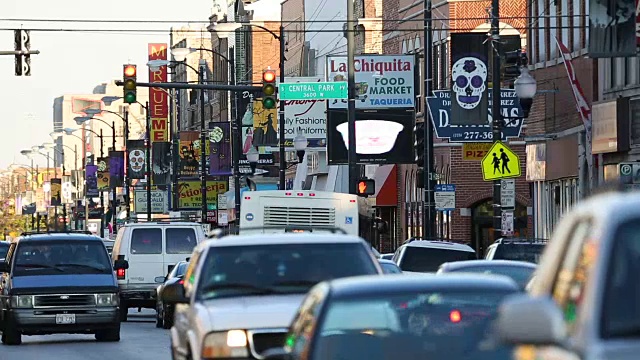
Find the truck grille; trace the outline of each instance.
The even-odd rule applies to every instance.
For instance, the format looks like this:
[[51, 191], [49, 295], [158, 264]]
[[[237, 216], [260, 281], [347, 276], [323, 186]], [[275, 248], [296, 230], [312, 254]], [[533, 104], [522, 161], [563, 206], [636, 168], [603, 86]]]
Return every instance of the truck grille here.
[[38, 295], [34, 296], [34, 307], [72, 307], [91, 306], [95, 306], [96, 302], [95, 295], [91, 294], [85, 294], [81, 295], [77, 294], [57, 294], [55, 295]]
[[250, 332], [251, 340], [251, 350], [254, 357], [261, 359], [260, 354], [269, 349], [284, 346], [284, 342], [287, 332], [284, 330], [274, 330], [272, 331], [260, 331]]
[[329, 208], [289, 207], [267, 206], [264, 209], [264, 225], [269, 226], [311, 226], [335, 226], [335, 209]]

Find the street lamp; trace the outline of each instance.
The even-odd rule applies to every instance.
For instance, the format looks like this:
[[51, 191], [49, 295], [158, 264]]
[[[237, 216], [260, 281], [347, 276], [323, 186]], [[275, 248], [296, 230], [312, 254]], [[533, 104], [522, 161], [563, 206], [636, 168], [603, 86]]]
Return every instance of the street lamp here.
[[256, 148], [252, 146], [250, 150], [247, 152], [246, 156], [251, 168], [252, 174], [254, 174], [256, 169], [257, 164], [259, 160], [259, 153], [256, 149]]
[[299, 133], [296, 136], [293, 141], [295, 150], [296, 150], [298, 158], [298, 163], [302, 163], [303, 162], [307, 146], [307, 141], [306, 137]]
[[[110, 105], [114, 102], [122, 99], [121, 97], [113, 96], [105, 96], [101, 98], [101, 101], [107, 106], [112, 106]], [[86, 114], [86, 109], [85, 112]]]
[[533, 99], [537, 91], [537, 86], [536, 81], [531, 75], [527, 67], [523, 66], [521, 69], [521, 73], [518, 77], [514, 82], [514, 88], [519, 100], [524, 113], [524, 117], [527, 118], [529, 115], [530, 110], [532, 105]]

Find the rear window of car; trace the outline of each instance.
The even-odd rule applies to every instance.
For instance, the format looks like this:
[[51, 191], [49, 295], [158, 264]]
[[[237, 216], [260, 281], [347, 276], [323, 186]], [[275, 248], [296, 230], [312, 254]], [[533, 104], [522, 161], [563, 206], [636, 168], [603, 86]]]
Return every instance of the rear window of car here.
[[197, 245], [196, 236], [194, 229], [190, 228], [166, 228], [166, 250], [167, 254], [188, 254], [192, 253], [193, 249]]
[[501, 244], [497, 246], [493, 259], [496, 260], [508, 260], [523, 261], [537, 264], [541, 256], [544, 246], [543, 244], [529, 244], [526, 243], [522, 244]]
[[154, 228], [152, 229], [135, 229], [132, 231], [131, 242], [131, 254], [162, 254], [162, 229], [158, 228]]
[[414, 247], [408, 246], [405, 251], [404, 255], [398, 265], [403, 271], [416, 272], [436, 272], [443, 263], [449, 262], [469, 260], [475, 260], [476, 256], [474, 252], [469, 252], [465, 251], [422, 247]]

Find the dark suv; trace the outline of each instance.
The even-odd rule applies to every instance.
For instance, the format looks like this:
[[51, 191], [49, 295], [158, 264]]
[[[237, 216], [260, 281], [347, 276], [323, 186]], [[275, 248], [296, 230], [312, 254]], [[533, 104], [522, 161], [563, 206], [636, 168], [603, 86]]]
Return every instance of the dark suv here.
[[537, 264], [544, 248], [547, 243], [547, 239], [523, 238], [500, 238], [490, 245], [486, 254], [485, 259], [490, 260], [508, 260], [523, 261]]
[[128, 268], [128, 262], [119, 260], [112, 266], [108, 253], [101, 238], [85, 233], [24, 233], [10, 245], [5, 261], [0, 263], [0, 331], [2, 331], [2, 343], [8, 345], [20, 345], [22, 335], [38, 335], [60, 333], [93, 333], [98, 341], [120, 341], [120, 331], [118, 286], [113, 268]]

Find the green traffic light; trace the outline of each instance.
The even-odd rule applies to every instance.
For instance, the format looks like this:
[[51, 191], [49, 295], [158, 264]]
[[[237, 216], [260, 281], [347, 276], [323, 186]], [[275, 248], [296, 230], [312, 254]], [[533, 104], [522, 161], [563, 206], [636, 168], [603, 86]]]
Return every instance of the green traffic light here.
[[271, 98], [266, 98], [262, 100], [263, 106], [263, 108], [267, 109], [271, 109], [275, 108], [276, 104], [276, 103], [275, 99]]
[[136, 94], [134, 93], [128, 92], [130, 93], [126, 93], [124, 97], [124, 102], [130, 104], [135, 103], [136, 101]]

